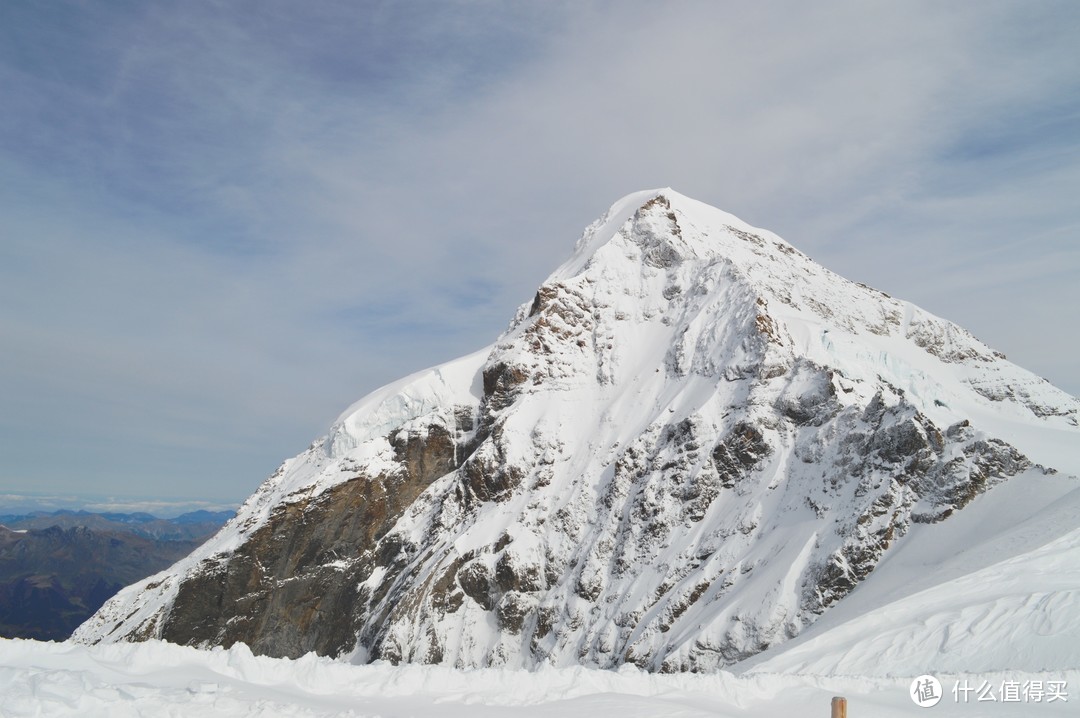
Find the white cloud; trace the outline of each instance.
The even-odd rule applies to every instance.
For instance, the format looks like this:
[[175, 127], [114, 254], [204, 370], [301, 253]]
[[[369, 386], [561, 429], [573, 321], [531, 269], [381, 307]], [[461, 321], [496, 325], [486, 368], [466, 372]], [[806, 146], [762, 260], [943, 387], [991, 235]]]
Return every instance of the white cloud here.
[[[88, 101], [69, 85], [34, 90], [16, 73], [21, 106], [41, 111], [40, 92], [69, 112], [91, 108], [72, 136], [66, 123], [35, 128], [36, 160], [11, 150], [0, 158], [9, 193], [0, 279], [3, 388], [10, 408], [0, 418], [12, 463], [61, 489], [79, 488], [85, 475], [104, 490], [178, 482], [193, 495], [242, 496], [283, 457], [301, 448], [348, 403], [384, 381], [489, 343], [540, 281], [568, 254], [582, 228], [623, 193], [666, 184], [774, 230], [829, 267], [949, 317], [1067, 390], [1080, 391], [1076, 325], [1078, 308], [1070, 283], [1080, 266], [1075, 248], [1078, 92], [1073, 45], [1079, 14], [1070, 4], [800, 3], [546, 3], [543, 10], [496, 4], [438, 6], [427, 22], [355, 5], [269, 6], [247, 18], [223, 4], [148, 11], [110, 32], [111, 72]], [[1017, 133], [1039, 119], [1041, 132]]]

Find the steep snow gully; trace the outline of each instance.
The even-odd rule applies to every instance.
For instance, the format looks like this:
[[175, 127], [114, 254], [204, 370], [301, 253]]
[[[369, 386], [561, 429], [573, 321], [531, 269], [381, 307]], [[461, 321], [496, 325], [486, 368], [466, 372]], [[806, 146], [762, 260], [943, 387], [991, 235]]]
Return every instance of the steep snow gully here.
[[310, 652], [354, 662], [430, 663], [458, 667], [632, 667], [652, 672], [739, 670], [911, 675], [929, 671], [1076, 669], [1080, 638], [1079, 403], [946, 320], [826, 270], [777, 236], [666, 188], [628, 195], [585, 231], [570, 259], [549, 277], [491, 347], [384, 387], [352, 405], [310, 449], [282, 464], [213, 540], [168, 570], [124, 590], [77, 631], [74, 641], [90, 644], [158, 639], [202, 647], [245, 643], [257, 654], [295, 658]]

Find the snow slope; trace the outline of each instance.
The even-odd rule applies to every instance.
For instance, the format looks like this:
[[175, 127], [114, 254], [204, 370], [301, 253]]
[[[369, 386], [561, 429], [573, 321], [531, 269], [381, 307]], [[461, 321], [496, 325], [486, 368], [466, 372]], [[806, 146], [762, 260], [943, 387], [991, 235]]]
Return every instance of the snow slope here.
[[[832, 695], [846, 696], [850, 718], [911, 716], [921, 710], [908, 697], [910, 678], [874, 678], [763, 674], [740, 677], [729, 673], [654, 675], [626, 666], [619, 670], [547, 669], [532, 672], [491, 669], [464, 671], [434, 666], [349, 665], [310, 655], [294, 660], [257, 657], [241, 644], [228, 650], [203, 651], [159, 642], [86, 646], [0, 639], [0, 714], [8, 718], [67, 716], [113, 718], [173, 716], [205, 718], [350, 716], [354, 717], [481, 718], [502, 716], [580, 718], [612, 715], [647, 718], [776, 718], [828, 716]], [[1080, 685], [1080, 670], [1039, 673], [1012, 672], [939, 677], [948, 695], [932, 711], [938, 717], [982, 716], [1055, 718], [1075, 715], [1076, 687]], [[1067, 700], [979, 703], [973, 693], [966, 704], [954, 701], [950, 690], [961, 679], [976, 687], [987, 681], [996, 693], [1001, 682], [1065, 682]]]
[[[847, 671], [880, 649], [891, 658], [878, 671], [907, 675], [925, 659], [948, 670], [963, 670], [989, 646], [976, 641], [957, 651], [941, 636], [974, 634], [991, 623], [994, 645], [1016, 670], [1074, 669], [1071, 625], [1080, 625], [1073, 573], [1052, 572], [1075, 556], [1068, 521], [1051, 519], [1052, 505], [1072, 506], [1080, 467], [1078, 401], [1014, 364], [954, 324], [820, 267], [781, 238], [666, 188], [626, 196], [585, 232], [571, 258], [552, 274], [491, 347], [384, 387], [350, 407], [309, 450], [283, 464], [218, 536], [172, 569], [124, 590], [78, 631], [75, 640], [86, 643], [163, 638], [194, 645], [250, 644], [257, 653], [298, 657], [310, 650], [360, 663], [379, 659], [469, 667], [615, 667], [631, 663], [652, 671], [715, 671], [761, 655], [762, 666]], [[892, 622], [869, 654], [857, 639], [871, 630], [883, 605], [893, 606]], [[1026, 633], [1006, 630], [1010, 620], [1049, 634], [1034, 653], [1025, 654]], [[1006, 578], [1028, 568], [1023, 586], [1011, 588]]]
[[797, 638], [735, 666], [739, 672], [887, 675], [1005, 671], [1021, 666], [1029, 670], [1080, 669], [1080, 490], [1075, 481], [1043, 476], [1028, 486], [1010, 482], [973, 500], [972, 511], [961, 512], [954, 520], [933, 525], [899, 546], [848, 597]]

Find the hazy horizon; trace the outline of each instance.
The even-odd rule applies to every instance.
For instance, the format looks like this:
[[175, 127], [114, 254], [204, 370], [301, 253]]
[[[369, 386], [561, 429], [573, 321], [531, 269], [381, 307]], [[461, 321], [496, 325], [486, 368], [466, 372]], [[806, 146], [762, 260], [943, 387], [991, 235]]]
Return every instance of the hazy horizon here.
[[0, 515], [27, 515], [38, 511], [50, 513], [64, 510], [77, 511], [81, 510], [93, 513], [146, 513], [162, 519], [167, 519], [198, 510], [215, 511], [235, 511], [243, 501], [225, 502], [199, 501], [185, 498], [115, 495], [59, 495], [24, 493], [0, 493]]

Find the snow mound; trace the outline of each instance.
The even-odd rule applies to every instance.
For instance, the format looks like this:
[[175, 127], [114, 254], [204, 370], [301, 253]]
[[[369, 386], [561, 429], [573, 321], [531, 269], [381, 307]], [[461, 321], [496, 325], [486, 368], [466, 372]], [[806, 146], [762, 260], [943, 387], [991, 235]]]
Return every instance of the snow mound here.
[[[795, 715], [828, 716], [832, 696], [846, 696], [851, 717], [901, 718], [919, 710], [908, 695], [912, 678], [871, 678], [765, 674], [739, 677], [725, 672], [708, 675], [654, 675], [627, 666], [616, 672], [584, 669], [546, 669], [533, 672], [492, 669], [464, 671], [436, 666], [349, 665], [310, 655], [294, 660], [256, 657], [244, 646], [206, 651], [155, 641], [94, 646], [0, 639], [0, 714], [8, 718], [174, 716], [178, 718], [241, 718], [245, 716], [292, 718], [404, 716], [419, 718], [482, 718], [512, 715], [524, 718], [592, 718], [599, 715], [684, 718], [788, 718]], [[986, 682], [996, 692], [1002, 683], [1066, 685], [1065, 699], [995, 703], [990, 710], [972, 694], [965, 705], [948, 695], [933, 709], [938, 717], [989, 715], [1004, 718], [1035, 715], [1052, 718], [1075, 715], [1075, 697], [1066, 692], [1080, 686], [1080, 671], [938, 675], [947, 694], [960, 680], [976, 687]]]

